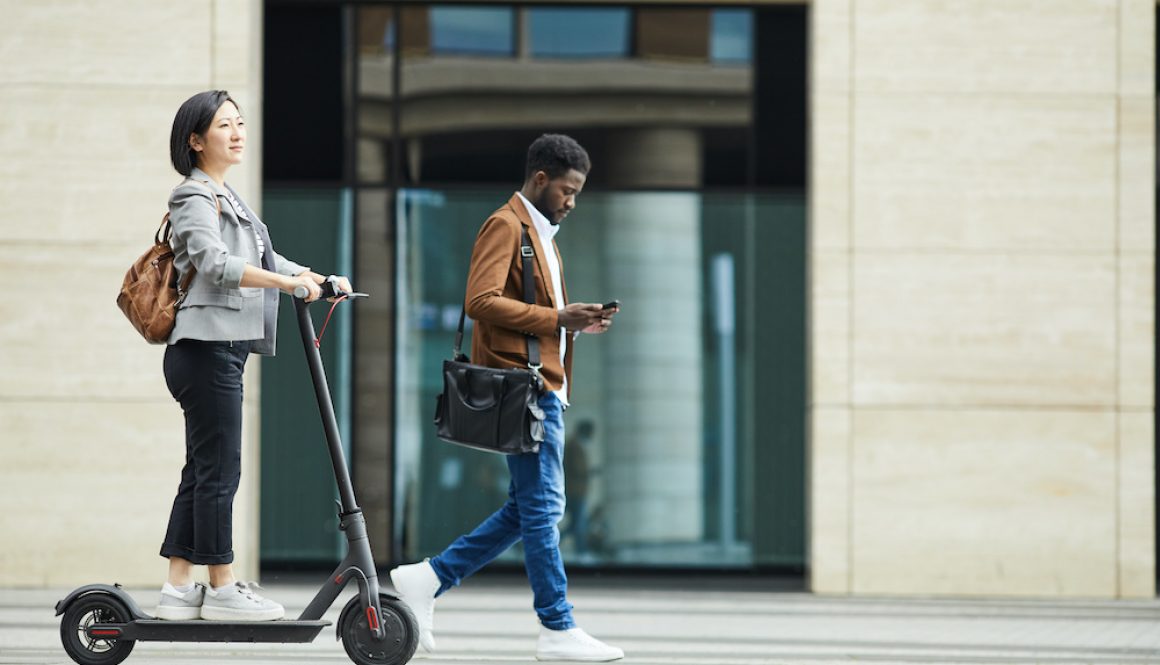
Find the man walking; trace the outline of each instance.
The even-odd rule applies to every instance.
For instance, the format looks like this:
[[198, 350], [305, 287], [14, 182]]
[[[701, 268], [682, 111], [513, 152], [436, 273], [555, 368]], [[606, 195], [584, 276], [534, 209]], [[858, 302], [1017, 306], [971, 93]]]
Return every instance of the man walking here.
[[[468, 279], [466, 301], [467, 313], [476, 323], [472, 337], [472, 362], [496, 368], [528, 366], [525, 333], [540, 337], [545, 392], [538, 402], [545, 413], [545, 436], [538, 453], [506, 456], [511, 478], [507, 502], [469, 534], [460, 537], [435, 558], [391, 570], [391, 580], [403, 599], [414, 611], [420, 625], [420, 646], [427, 651], [434, 651], [433, 614], [435, 598], [458, 584], [519, 541], [524, 543], [525, 565], [534, 597], [534, 607], [541, 624], [536, 656], [540, 660], [609, 661], [623, 658], [623, 651], [597, 640], [576, 626], [566, 597], [567, 581], [559, 546], [558, 524], [564, 513], [563, 449], [564, 437], [563, 410], [568, 404], [574, 340], [577, 333], [603, 333], [610, 327], [616, 308], [605, 309], [599, 304], [567, 303], [561, 260], [553, 237], [584, 186], [591, 163], [585, 150], [569, 136], [545, 134], [529, 146], [524, 186], [483, 224], [474, 245]], [[523, 296], [523, 271], [520, 248], [523, 229], [527, 230], [535, 254], [536, 304], [527, 304]]]

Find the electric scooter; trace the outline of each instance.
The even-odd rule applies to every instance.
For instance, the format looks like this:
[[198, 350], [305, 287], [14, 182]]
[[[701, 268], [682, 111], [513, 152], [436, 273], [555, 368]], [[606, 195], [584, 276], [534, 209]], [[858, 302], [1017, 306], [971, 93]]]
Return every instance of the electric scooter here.
[[[417, 647], [419, 632], [413, 613], [399, 598], [381, 591], [362, 511], [357, 504], [347, 467], [328, 386], [303, 288], [299, 287], [294, 300], [298, 323], [323, 424], [339, 495], [339, 527], [348, 540], [348, 553], [297, 620], [249, 622], [159, 620], [143, 612], [120, 585], [93, 584], [78, 588], [55, 605], [56, 615], [63, 615], [60, 630], [62, 643], [69, 656], [80, 665], [112, 665], [122, 662], [131, 652], [136, 641], [197, 642], [310, 643], [330, 622], [320, 619], [351, 580], [357, 581], [360, 593], [346, 604], [338, 619], [337, 634], [351, 660], [358, 665], [402, 665], [410, 661]], [[367, 294], [341, 292], [334, 277], [322, 284], [322, 298], [359, 298]]]

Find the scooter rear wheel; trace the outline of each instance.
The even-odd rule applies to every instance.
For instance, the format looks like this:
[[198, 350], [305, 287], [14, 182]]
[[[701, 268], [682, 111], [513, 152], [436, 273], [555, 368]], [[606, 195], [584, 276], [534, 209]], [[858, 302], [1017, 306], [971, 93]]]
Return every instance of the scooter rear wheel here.
[[363, 610], [360, 597], [356, 596], [348, 602], [340, 616], [339, 631], [345, 650], [352, 661], [358, 665], [402, 665], [410, 661], [418, 646], [418, 628], [413, 613], [403, 602], [385, 594], [380, 594], [380, 603], [382, 614], [379, 619], [385, 630], [385, 638], [381, 641], [375, 639], [370, 629], [367, 616]]
[[124, 623], [130, 621], [130, 614], [122, 603], [103, 593], [80, 596], [65, 612], [61, 621], [60, 634], [63, 647], [70, 657], [81, 665], [114, 665], [126, 659], [134, 647], [134, 640], [96, 639], [88, 636], [85, 631], [89, 626], [99, 623]]

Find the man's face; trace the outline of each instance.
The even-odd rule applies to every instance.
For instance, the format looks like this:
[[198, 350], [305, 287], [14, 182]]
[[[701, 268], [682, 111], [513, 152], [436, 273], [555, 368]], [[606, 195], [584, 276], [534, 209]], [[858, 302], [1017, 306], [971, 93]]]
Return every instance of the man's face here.
[[536, 208], [546, 217], [551, 224], [558, 225], [575, 206], [575, 202], [586, 181], [586, 175], [572, 169], [556, 179], [550, 179], [546, 173], [540, 170], [533, 176], [534, 196], [531, 201]]

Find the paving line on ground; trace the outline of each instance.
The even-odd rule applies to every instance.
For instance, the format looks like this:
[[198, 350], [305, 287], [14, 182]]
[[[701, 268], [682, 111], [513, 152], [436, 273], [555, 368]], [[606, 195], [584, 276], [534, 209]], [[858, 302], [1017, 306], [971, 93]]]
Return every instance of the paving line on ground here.
[[[579, 611], [586, 614], [608, 616], [635, 616], [639, 615], [687, 617], [691, 612], [706, 616], [721, 617], [733, 616], [783, 618], [852, 620], [870, 618], [885, 620], [893, 619], [942, 621], [979, 619], [1006, 620], [1021, 622], [1114, 621], [1149, 623], [1160, 622], [1160, 608], [1134, 609], [1109, 609], [1102, 612], [1057, 612], [1031, 613], [977, 612], [960, 611], [936, 613], [928, 611], [893, 611], [887, 610], [859, 611], [807, 610], [798, 609], [772, 610], [733, 609], [696, 607], [674, 608], [670, 605], [626, 609], [621, 606], [585, 603]], [[439, 608], [441, 615], [487, 613], [491, 615], [498, 613], [527, 614], [527, 607], [497, 608], [482, 605], [478, 608], [458, 606]], [[0, 604], [0, 610], [53, 612], [52, 607], [39, 604]], [[289, 615], [296, 616], [299, 611], [288, 611]]]

